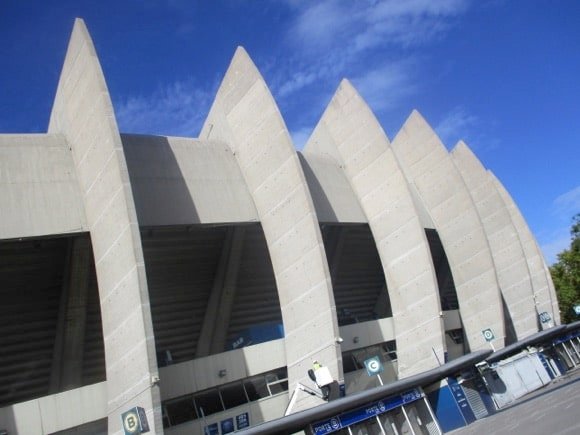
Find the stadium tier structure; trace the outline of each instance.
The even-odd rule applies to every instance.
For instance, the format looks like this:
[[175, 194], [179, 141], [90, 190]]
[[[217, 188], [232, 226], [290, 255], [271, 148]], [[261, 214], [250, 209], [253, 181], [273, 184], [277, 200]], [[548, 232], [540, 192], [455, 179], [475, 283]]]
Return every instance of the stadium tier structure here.
[[[497, 349], [561, 322], [553, 285], [541, 252], [520, 211], [504, 187], [462, 141], [450, 153], [421, 115], [414, 111], [391, 142], [364, 100], [347, 80], [342, 81], [302, 152], [296, 151], [279, 109], [255, 65], [243, 48], [237, 48], [198, 138], [169, 137], [120, 133], [103, 72], [84, 21], [76, 19], [46, 134], [0, 134], [0, 320], [0, 428], [12, 433], [123, 433], [122, 416], [135, 406], [143, 409], [152, 433], [202, 433], [204, 427], [235, 417], [236, 423], [252, 425], [282, 416], [297, 384], [311, 385], [307, 372], [317, 359], [352, 393], [377, 385], [377, 379], [366, 376], [363, 360], [378, 354], [385, 365], [384, 382], [415, 375], [472, 351], [489, 348], [487, 339]], [[320, 404], [319, 398], [307, 395], [296, 402], [294, 412]]]

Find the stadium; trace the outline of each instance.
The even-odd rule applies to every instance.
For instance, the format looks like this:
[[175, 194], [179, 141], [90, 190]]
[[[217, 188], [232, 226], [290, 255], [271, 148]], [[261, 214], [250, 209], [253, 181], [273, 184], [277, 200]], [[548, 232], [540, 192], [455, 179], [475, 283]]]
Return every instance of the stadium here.
[[[559, 309], [549, 271], [534, 237], [509, 193], [463, 141], [449, 152], [423, 117], [415, 110], [390, 142], [371, 110], [352, 85], [343, 79], [302, 151], [297, 151], [265, 81], [243, 48], [237, 48], [198, 138], [169, 137], [120, 133], [98, 57], [84, 22], [77, 18], [71, 37], [46, 134], [0, 134], [0, 279], [2, 332], [0, 336], [0, 428], [7, 433], [123, 433], [127, 411], [140, 408], [151, 433], [225, 433], [281, 418], [294, 398], [292, 414], [326, 403], [315, 394], [297, 394], [299, 384], [317, 390], [308, 373], [315, 360], [325, 366], [343, 394], [349, 395], [419, 375], [478, 351], [504, 348], [560, 325]], [[368, 376], [364, 362], [377, 355], [382, 365], [381, 378]]]

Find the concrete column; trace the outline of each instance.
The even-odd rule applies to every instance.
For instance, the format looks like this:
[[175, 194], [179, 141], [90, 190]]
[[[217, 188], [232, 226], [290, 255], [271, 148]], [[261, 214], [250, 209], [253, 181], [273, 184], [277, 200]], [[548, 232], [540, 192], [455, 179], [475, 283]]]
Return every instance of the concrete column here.
[[329, 264], [330, 271], [332, 282], [335, 283], [335, 282], [340, 265], [340, 261], [342, 256], [343, 248], [344, 245], [345, 233], [349, 230], [345, 227], [341, 226], [336, 228], [333, 232], [333, 237], [329, 250], [331, 257]]
[[535, 309], [533, 288], [525, 256], [517, 232], [510, 215], [509, 211], [483, 166], [465, 143], [460, 141], [450, 153], [470, 193], [482, 222], [489, 244], [501, 291], [507, 307], [507, 314], [511, 319], [516, 337], [520, 340], [538, 331], [537, 313]]
[[245, 231], [244, 227], [237, 227], [234, 231], [226, 272], [224, 283], [220, 297], [220, 315], [216, 316], [216, 320], [211, 349], [212, 354], [223, 352], [225, 348], [227, 334], [237, 287], [237, 282], [239, 269], [241, 262], [241, 255], [243, 250]]
[[[548, 312], [554, 321], [554, 325], [558, 325], [561, 323], [559, 309], [550, 274], [545, 265], [545, 261], [532, 233], [529, 228], [523, 216], [512, 198], [505, 188], [492, 172], [488, 170], [488, 176], [496, 188], [506, 207], [510, 214], [514, 226], [517, 232], [526, 260], [534, 292], [533, 297], [537, 314], [544, 312]], [[547, 325], [541, 325], [545, 328]]]
[[58, 322], [50, 385], [50, 392], [54, 393], [78, 387], [82, 385], [82, 373], [88, 292], [91, 264], [91, 250], [88, 236], [77, 236], [70, 239], [60, 305]]
[[[311, 368], [311, 359], [317, 359], [327, 365], [336, 379], [343, 377], [340, 361], [340, 347], [336, 341], [338, 330], [332, 286], [318, 220], [301, 165], [288, 132], [277, 107], [266, 85], [252, 61], [242, 48], [238, 48], [224, 78], [199, 138], [225, 141], [234, 154], [259, 215], [273, 266], [284, 324], [286, 353], [289, 381], [289, 391], [293, 391], [298, 382], [308, 383], [307, 369]], [[294, 410], [298, 411], [319, 402], [309, 397], [297, 403]]]
[[227, 268], [233, 239], [234, 228], [228, 228], [220, 256], [210, 296], [206, 310], [196, 351], [196, 358], [198, 358], [210, 355], [210, 351], [217, 320], [216, 318], [219, 314], [220, 308], [220, 300], [227, 272]]
[[[548, 288], [550, 297], [550, 301], [552, 309], [553, 326], [561, 324], [560, 313], [559, 307], [558, 300], [555, 288], [552, 278], [551, 273], [540, 248], [536, 240], [536, 249], [541, 253], [544, 271], [548, 285]], [[546, 329], [551, 327], [552, 321], [547, 324], [542, 324], [542, 329]]]
[[435, 225], [448, 258], [456, 287], [462, 322], [471, 351], [489, 347], [482, 335], [482, 330], [491, 328], [497, 338], [494, 342], [496, 349], [504, 346], [505, 331], [502, 302], [494, 265], [485, 232], [474, 203], [462, 178], [452, 161], [445, 147], [432, 129], [417, 111], [413, 111], [393, 141], [391, 145], [409, 182], [413, 183], [419, 196]]
[[343, 170], [367, 219], [376, 244], [386, 280], [393, 313], [397, 346], [399, 377], [403, 378], [437, 366], [437, 360], [433, 354], [433, 348], [441, 361], [445, 351], [444, 330], [435, 271], [431, 262], [428, 242], [404, 176], [390, 147], [387, 137], [370, 109], [348, 81], [343, 80], [304, 148], [304, 155], [331, 159]]
[[197, 358], [217, 353], [224, 352], [227, 333], [237, 286], [237, 280], [245, 233], [245, 228], [239, 226], [228, 230], [220, 258], [209, 302], [206, 311], [196, 353]]
[[107, 381], [109, 433], [123, 433], [120, 414], [136, 406], [144, 408], [153, 434], [163, 432], [161, 414], [157, 363], [146, 276], [138, 222], [123, 148], [106, 83], [92, 41], [82, 20], [77, 19], [70, 40], [49, 123], [49, 133], [58, 133], [66, 138], [74, 163], [92, 242], [99, 290], [104, 341]]

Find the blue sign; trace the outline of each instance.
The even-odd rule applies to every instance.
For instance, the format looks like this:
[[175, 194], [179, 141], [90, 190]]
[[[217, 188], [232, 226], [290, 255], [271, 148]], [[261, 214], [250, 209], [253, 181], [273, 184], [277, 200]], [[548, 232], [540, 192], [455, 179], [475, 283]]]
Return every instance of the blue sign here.
[[491, 328], [487, 328], [487, 329], [481, 331], [484, 338], [487, 342], [490, 342], [494, 340], [495, 338], [495, 336]]
[[384, 371], [383, 365], [382, 364], [378, 356], [375, 356], [364, 361], [368, 376], [372, 377]]
[[135, 407], [125, 412], [121, 416], [124, 431], [125, 435], [136, 435], [148, 432], [150, 431], [145, 411], [142, 407]]
[[338, 431], [352, 425], [366, 420], [420, 399], [423, 396], [419, 390], [415, 389], [400, 395], [394, 396], [378, 401], [371, 403], [366, 406], [340, 414], [329, 419], [317, 422], [312, 424], [312, 430], [315, 435], [323, 435]]
[[221, 433], [224, 434], [230, 433], [234, 432], [234, 425], [233, 418], [229, 418], [220, 422], [221, 428]]
[[551, 321], [552, 320], [550, 314], [547, 312], [543, 312], [539, 314], [539, 316], [541, 323], [547, 323]]
[[236, 430], [239, 430], [250, 426], [249, 419], [249, 415], [247, 412], [236, 416]]
[[543, 366], [546, 371], [552, 380], [553, 378], [554, 380], [554, 375], [552, 370], [550, 366], [549, 365], [548, 361], [545, 356], [541, 353], [537, 353], [538, 357], [542, 363]]
[[458, 406], [467, 424], [470, 424], [477, 419], [474, 414], [462, 388], [455, 378], [449, 377], [448, 382], [449, 387]]
[[218, 423], [214, 423], [205, 427], [204, 431], [204, 435], [219, 435]]

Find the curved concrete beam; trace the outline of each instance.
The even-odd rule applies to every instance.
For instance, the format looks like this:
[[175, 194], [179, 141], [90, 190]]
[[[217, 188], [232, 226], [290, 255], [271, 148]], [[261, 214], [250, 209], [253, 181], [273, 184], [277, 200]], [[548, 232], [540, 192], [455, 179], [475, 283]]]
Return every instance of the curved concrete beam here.
[[438, 366], [438, 362], [433, 354], [434, 350], [440, 361], [444, 360], [445, 345], [444, 332], [436, 277], [425, 232], [421, 224], [404, 176], [389, 145], [386, 135], [368, 106], [348, 81], [343, 80], [303, 150], [305, 155], [325, 156], [337, 162], [343, 169], [368, 220], [378, 251], [385, 275], [393, 314], [397, 347], [399, 377], [404, 378]]
[[[524, 218], [514, 201], [503, 185], [495, 176], [492, 172], [488, 170], [488, 176], [498, 191], [508, 210], [519, 237], [527, 263], [533, 287], [536, 309], [537, 313], [548, 312], [551, 316], [556, 326], [561, 323], [558, 303], [550, 273], [545, 263], [542, 253], [537, 244], [535, 239]], [[543, 324], [543, 329], [547, 328], [548, 324]]]
[[64, 135], [71, 149], [92, 242], [99, 288], [106, 363], [109, 429], [110, 433], [122, 431], [120, 414], [136, 405], [146, 410], [150, 424], [155, 431], [162, 432], [159, 387], [152, 384], [152, 377], [157, 375], [156, 356], [145, 269], [139, 230], [126, 163], [112, 105], [103, 74], [91, 39], [83, 21], [77, 18], [71, 36], [50, 119], [49, 133], [60, 133]]
[[503, 347], [505, 334], [502, 302], [493, 262], [485, 234], [474, 204], [461, 176], [455, 167], [446, 149], [432, 129], [417, 111], [413, 111], [393, 141], [391, 145], [410, 183], [412, 183], [434, 222], [448, 258], [456, 287], [463, 326], [471, 351], [488, 347], [483, 337], [482, 330], [491, 328], [496, 336], [495, 347]]
[[532, 284], [526, 260], [517, 231], [513, 224], [510, 213], [482, 164], [464, 142], [460, 141], [450, 153], [456, 166], [467, 186], [480, 217], [487, 236], [501, 291], [514, 329], [513, 334], [516, 340], [520, 340], [528, 336], [538, 332], [538, 319], [534, 304]]
[[[340, 347], [336, 342], [338, 326], [330, 276], [317, 216], [299, 160], [283, 120], [273, 98], [260, 74], [244, 49], [240, 47], [236, 52], [221, 85], [201, 133], [200, 139], [219, 139], [228, 144], [234, 153], [259, 215], [269, 250], [278, 289], [285, 333], [285, 341], [290, 391], [294, 389], [297, 382], [307, 382], [307, 370], [311, 368], [312, 359], [317, 359], [330, 368], [335, 377], [342, 376]], [[296, 410], [309, 406], [297, 403]]]

